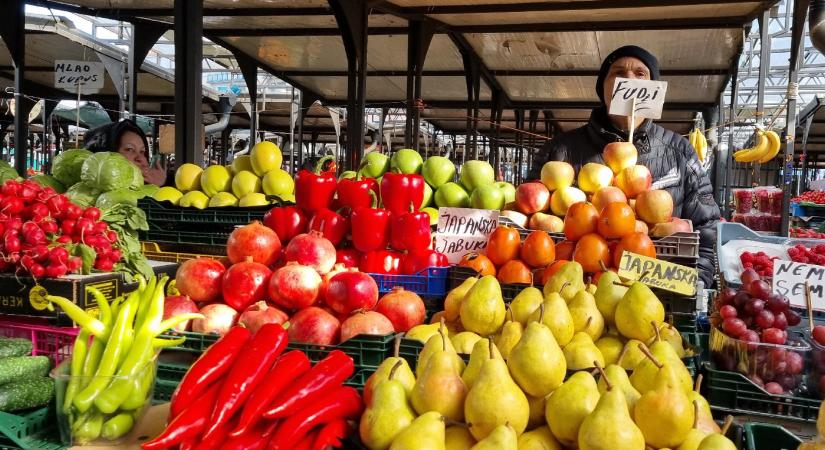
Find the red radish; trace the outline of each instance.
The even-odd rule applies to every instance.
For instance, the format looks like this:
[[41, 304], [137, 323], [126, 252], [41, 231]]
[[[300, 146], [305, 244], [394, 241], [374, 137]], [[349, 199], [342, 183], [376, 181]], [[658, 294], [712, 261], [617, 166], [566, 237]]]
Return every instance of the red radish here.
[[199, 333], [215, 334], [222, 335], [226, 334], [233, 325], [238, 314], [236, 310], [225, 304], [219, 303], [214, 303], [203, 307], [199, 312], [205, 316], [203, 319], [194, 319], [192, 323], [192, 331]]
[[311, 267], [301, 265], [295, 262], [290, 262], [273, 272], [269, 282], [268, 289], [269, 297], [274, 304], [288, 310], [299, 310], [312, 305], [318, 300], [322, 282], [321, 276]]
[[249, 329], [253, 334], [257, 332], [260, 327], [267, 323], [283, 324], [289, 319], [288, 315], [279, 309], [268, 305], [265, 301], [260, 301], [249, 306], [240, 316], [238, 320], [238, 324]]
[[[188, 297], [184, 295], [180, 295], [176, 296], [167, 296], [164, 303], [163, 318], [164, 320], [174, 316], [186, 313], [198, 313], [199, 310], [196, 304]], [[182, 332], [186, 331], [190, 326], [190, 321], [186, 321], [177, 325], [172, 329], [175, 331]]]
[[230, 306], [239, 311], [246, 309], [251, 304], [264, 299], [267, 295], [267, 286], [271, 273], [268, 267], [262, 264], [253, 261], [251, 256], [248, 256], [246, 261], [235, 264], [225, 271], [222, 286], [223, 300]]
[[100, 220], [101, 214], [101, 212], [99, 208], [95, 207], [87, 207], [83, 212], [83, 217], [87, 218], [93, 221], [97, 221]]
[[289, 322], [288, 334], [290, 342], [296, 342], [309, 343], [319, 345], [331, 345], [337, 343], [340, 330], [340, 322], [336, 317], [323, 309], [317, 307], [311, 306], [300, 311], [293, 315]]
[[327, 239], [318, 231], [312, 231], [294, 237], [287, 246], [285, 251], [286, 261], [295, 261], [300, 264], [310, 266], [316, 269], [320, 274], [324, 274], [330, 271], [334, 265], [336, 260], [336, 250], [332, 243]]
[[378, 300], [378, 288], [376, 283], [370, 275], [350, 268], [348, 271], [337, 274], [330, 281], [327, 287], [325, 301], [337, 314], [348, 314], [358, 309], [370, 310], [374, 308]]
[[426, 315], [426, 309], [423, 300], [416, 294], [401, 287], [396, 287], [389, 293], [380, 298], [375, 310], [388, 318], [392, 324], [395, 332], [406, 332], [411, 328], [424, 322]]
[[341, 342], [345, 342], [351, 338], [361, 334], [372, 335], [386, 335], [392, 333], [394, 329], [391, 321], [382, 314], [375, 311], [362, 311], [355, 312], [355, 313], [347, 319], [341, 325]]
[[257, 221], [255, 221], [247, 225], [235, 229], [231, 234], [227, 242], [227, 255], [230, 261], [234, 264], [244, 261], [247, 257], [251, 257], [253, 261], [270, 267], [277, 260], [280, 255], [281, 247], [281, 243], [276, 232]]
[[200, 302], [214, 301], [220, 298], [222, 291], [223, 276], [226, 269], [221, 263], [213, 259], [207, 258], [198, 258], [183, 262], [176, 272], [176, 286], [182, 295], [189, 296], [193, 301]]

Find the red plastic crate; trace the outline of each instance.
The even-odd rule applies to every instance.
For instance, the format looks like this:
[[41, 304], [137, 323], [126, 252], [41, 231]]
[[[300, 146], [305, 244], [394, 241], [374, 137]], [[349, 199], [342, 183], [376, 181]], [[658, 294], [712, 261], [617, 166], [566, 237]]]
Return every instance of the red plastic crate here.
[[40, 323], [17, 320], [11, 320], [6, 317], [0, 317], [0, 336], [9, 337], [25, 338], [31, 340], [33, 348], [32, 354], [48, 356], [55, 366], [71, 356], [72, 348], [79, 329], [68, 327], [58, 327]]

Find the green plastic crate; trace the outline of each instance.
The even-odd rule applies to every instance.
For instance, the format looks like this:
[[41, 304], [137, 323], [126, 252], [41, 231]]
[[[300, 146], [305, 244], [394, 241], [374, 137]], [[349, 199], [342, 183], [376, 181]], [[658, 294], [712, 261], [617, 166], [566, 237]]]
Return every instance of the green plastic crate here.
[[802, 441], [783, 427], [771, 424], [755, 423], [747, 423], [744, 425], [746, 448], [748, 450], [795, 450]]
[[168, 380], [160, 379], [156, 379], [155, 386], [153, 394], [153, 402], [157, 404], [158, 403], [165, 403], [170, 401], [173, 394], [179, 383], [179, 381]]
[[24, 412], [20, 414], [13, 414], [0, 412], [0, 449], [7, 450], [17, 449], [32, 450], [61, 450], [65, 449], [60, 440], [57, 429], [55, 411], [51, 406]]

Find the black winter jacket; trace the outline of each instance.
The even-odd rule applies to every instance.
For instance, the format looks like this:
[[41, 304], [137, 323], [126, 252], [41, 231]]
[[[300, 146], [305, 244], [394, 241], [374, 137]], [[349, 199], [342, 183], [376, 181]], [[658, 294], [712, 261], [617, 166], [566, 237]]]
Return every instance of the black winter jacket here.
[[[700, 276], [707, 288], [712, 287], [715, 268], [714, 260], [716, 237], [716, 225], [720, 217], [720, 210], [713, 197], [713, 190], [708, 177], [698, 161], [695, 151], [684, 137], [647, 120], [634, 132], [634, 143], [639, 153], [638, 164], [647, 166], [653, 177], [653, 188], [666, 190], [672, 195], [674, 202], [674, 216], [692, 220], [695, 230], [700, 231], [699, 268]], [[589, 162], [604, 163], [602, 152], [606, 144], [621, 140], [627, 140], [627, 133], [620, 131], [609, 121], [605, 107], [594, 109], [587, 125], [555, 136], [536, 158], [530, 174], [530, 179], [538, 179], [544, 163], [552, 160], [565, 161], [573, 165], [577, 173], [582, 166]]]

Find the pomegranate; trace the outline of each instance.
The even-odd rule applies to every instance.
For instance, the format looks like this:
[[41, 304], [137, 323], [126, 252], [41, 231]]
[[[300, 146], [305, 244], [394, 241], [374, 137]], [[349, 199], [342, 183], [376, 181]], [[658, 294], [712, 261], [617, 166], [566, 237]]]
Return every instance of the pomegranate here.
[[341, 342], [347, 341], [351, 338], [361, 334], [372, 335], [385, 335], [393, 332], [394, 328], [392, 323], [387, 317], [380, 313], [375, 311], [367, 311], [361, 310], [352, 315], [341, 324]]
[[251, 333], [256, 333], [260, 327], [267, 323], [283, 324], [289, 319], [288, 315], [279, 309], [268, 305], [265, 301], [259, 301], [254, 304], [250, 305], [240, 316], [237, 323], [249, 329]]
[[268, 285], [269, 297], [274, 304], [288, 310], [299, 310], [312, 305], [318, 300], [322, 282], [321, 276], [312, 267], [301, 265], [295, 262], [290, 262], [273, 272]]
[[308, 233], [300, 234], [292, 239], [287, 246], [285, 251], [286, 261], [295, 261], [300, 264], [310, 266], [317, 270], [320, 274], [324, 274], [330, 271], [335, 263], [336, 259], [336, 250], [332, 243], [327, 239], [318, 231], [311, 231]]
[[424, 301], [417, 294], [406, 290], [401, 287], [396, 287], [389, 293], [384, 295], [379, 301], [375, 310], [388, 318], [392, 324], [395, 332], [407, 332], [411, 327], [424, 323], [426, 312]]
[[248, 255], [252, 257], [253, 261], [268, 266], [272, 265], [278, 259], [281, 249], [281, 243], [276, 232], [257, 221], [255, 221], [247, 225], [237, 228], [231, 233], [227, 242], [227, 255], [230, 261], [234, 264], [244, 261]]
[[348, 271], [348, 267], [347, 267], [342, 263], [336, 263], [330, 271], [323, 275], [322, 280], [321, 286], [319, 294], [319, 299], [321, 300], [325, 299], [326, 295], [326, 291], [330, 281], [334, 276], [340, 273]]
[[192, 323], [192, 331], [199, 333], [214, 334], [222, 335], [226, 334], [233, 325], [238, 314], [236, 310], [225, 304], [219, 303], [214, 303], [203, 307], [199, 312], [205, 316], [203, 319], [194, 319]]
[[288, 334], [290, 342], [298, 342], [315, 344], [320, 345], [331, 345], [337, 343], [340, 330], [340, 321], [334, 316], [323, 309], [317, 307], [311, 306], [300, 311], [293, 315], [289, 322]]
[[[164, 305], [163, 315], [162, 319], [164, 320], [177, 315], [188, 313], [198, 313], [199, 310], [195, 303], [188, 297], [183, 295], [176, 296], [169, 296], [165, 298]], [[180, 323], [173, 328], [174, 331], [182, 332], [186, 331], [190, 326], [191, 320]]]
[[376, 283], [370, 275], [350, 268], [349, 270], [335, 275], [330, 281], [327, 286], [325, 302], [338, 314], [348, 314], [356, 310], [361, 309], [370, 310], [374, 308], [378, 300], [378, 288]]
[[269, 268], [262, 264], [253, 261], [250, 255], [246, 261], [234, 264], [225, 272], [222, 285], [223, 299], [228, 305], [240, 311], [245, 309], [250, 305], [265, 298], [267, 294], [267, 284], [271, 275]]
[[195, 302], [205, 302], [218, 300], [221, 295], [221, 286], [224, 273], [226, 269], [220, 262], [209, 258], [197, 258], [183, 262], [176, 272], [176, 286], [181, 295], [187, 296]]

